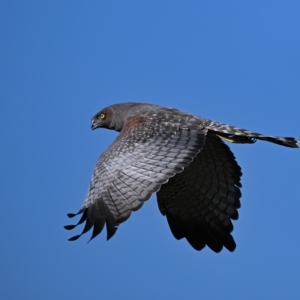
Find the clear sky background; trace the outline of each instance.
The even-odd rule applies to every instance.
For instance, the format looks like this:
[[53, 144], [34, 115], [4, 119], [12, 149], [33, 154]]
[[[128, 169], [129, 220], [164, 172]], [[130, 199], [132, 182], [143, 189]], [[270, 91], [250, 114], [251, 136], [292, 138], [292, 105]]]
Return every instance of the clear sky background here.
[[0, 6], [0, 154], [0, 196], [1, 206], [0, 229], [0, 294], [2, 299], [296, 299], [300, 292], [300, 225], [299, 221], [300, 201], [300, 150], [287, 148], [263, 142], [252, 145], [230, 145], [243, 171], [242, 206], [233, 234], [237, 244], [236, 252], [231, 253], [225, 249], [219, 255], [206, 248], [200, 252], [194, 251], [185, 240], [178, 241], [172, 236], [166, 220], [158, 210], [155, 195], [119, 229], [115, 236], [107, 243], [105, 231], [88, 245], [89, 232], [76, 242], [67, 242], [68, 237], [80, 232], [81, 227], [69, 233], [62, 226], [72, 223], [65, 214], [78, 211], [82, 204], [94, 166], [99, 156], [118, 134], [107, 130], [90, 131], [90, 118], [100, 109], [113, 103], [132, 101], [148, 102], [178, 108], [211, 119], [268, 134], [300, 137], [300, 1], [146, 1], [1, 1]]

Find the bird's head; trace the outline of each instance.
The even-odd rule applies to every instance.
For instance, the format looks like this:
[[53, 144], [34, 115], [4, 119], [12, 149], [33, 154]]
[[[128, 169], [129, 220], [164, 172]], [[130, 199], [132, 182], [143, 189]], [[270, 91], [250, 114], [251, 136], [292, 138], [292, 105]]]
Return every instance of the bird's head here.
[[119, 131], [121, 131], [125, 123], [127, 117], [129, 117], [136, 114], [137, 107], [138, 108], [141, 104], [139, 103], [123, 103], [119, 104], [115, 104], [105, 108], [99, 111], [92, 119], [91, 126], [92, 130], [99, 128], [105, 128], [114, 130]]
[[99, 128], [102, 128], [115, 129], [111, 127], [111, 126], [114, 114], [114, 111], [109, 107], [108, 107], [99, 111], [92, 119], [91, 126], [92, 130]]

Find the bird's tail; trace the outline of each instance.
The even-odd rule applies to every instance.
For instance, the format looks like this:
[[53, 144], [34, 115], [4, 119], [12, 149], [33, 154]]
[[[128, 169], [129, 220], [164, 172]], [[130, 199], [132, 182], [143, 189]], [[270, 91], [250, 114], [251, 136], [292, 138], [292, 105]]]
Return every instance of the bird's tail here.
[[262, 140], [270, 142], [284, 146], [294, 148], [299, 148], [300, 146], [299, 139], [298, 141], [296, 138], [290, 137], [268, 136], [258, 133], [236, 127], [216, 122], [209, 121], [211, 122], [205, 127], [209, 130], [214, 132], [220, 137], [225, 140], [229, 142], [236, 143], [253, 143], [257, 140]]

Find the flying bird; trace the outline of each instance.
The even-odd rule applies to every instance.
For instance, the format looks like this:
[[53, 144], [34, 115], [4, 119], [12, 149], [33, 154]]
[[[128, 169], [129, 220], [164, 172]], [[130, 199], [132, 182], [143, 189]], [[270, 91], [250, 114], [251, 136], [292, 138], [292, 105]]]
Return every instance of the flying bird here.
[[91, 129], [104, 128], [120, 132], [115, 140], [100, 157], [95, 167], [84, 203], [77, 214], [67, 214], [71, 218], [79, 214], [83, 215], [77, 224], [64, 226], [68, 231], [85, 222], [82, 234], [73, 236], [70, 241], [76, 240], [83, 234], [93, 228], [91, 239], [97, 236], [106, 224], [107, 240], [113, 236], [121, 223], [127, 220], [132, 212], [141, 208], [146, 201], [156, 192], [159, 211], [166, 217], [172, 233], [177, 240], [185, 238], [194, 249], [201, 250], [207, 245], [212, 251], [219, 252], [225, 247], [230, 251], [235, 251], [236, 244], [231, 234], [233, 230], [232, 220], [237, 220], [240, 206], [242, 172], [231, 151], [224, 142], [251, 144], [257, 140], [261, 140], [292, 148], [300, 148], [299, 140], [291, 137], [268, 136], [247, 130], [217, 122], [172, 108], [143, 103], [121, 103], [104, 108], [92, 118]]

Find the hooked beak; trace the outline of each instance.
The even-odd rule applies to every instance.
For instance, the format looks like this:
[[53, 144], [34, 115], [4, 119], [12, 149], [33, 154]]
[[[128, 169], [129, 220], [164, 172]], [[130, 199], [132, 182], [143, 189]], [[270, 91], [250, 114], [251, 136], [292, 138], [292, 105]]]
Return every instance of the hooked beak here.
[[93, 118], [91, 124], [91, 129], [94, 130], [99, 127], [100, 127], [100, 123], [95, 120], [95, 118]]

